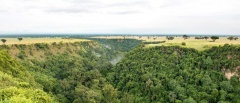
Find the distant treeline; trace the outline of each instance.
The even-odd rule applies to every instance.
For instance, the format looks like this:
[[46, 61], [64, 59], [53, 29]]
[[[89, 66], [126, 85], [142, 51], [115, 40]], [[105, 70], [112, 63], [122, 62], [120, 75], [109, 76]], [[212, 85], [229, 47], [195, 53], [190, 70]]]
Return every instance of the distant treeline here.
[[155, 41], [151, 42], [143, 42], [143, 44], [154, 44], [165, 43], [165, 41], [158, 41], [154, 42]]

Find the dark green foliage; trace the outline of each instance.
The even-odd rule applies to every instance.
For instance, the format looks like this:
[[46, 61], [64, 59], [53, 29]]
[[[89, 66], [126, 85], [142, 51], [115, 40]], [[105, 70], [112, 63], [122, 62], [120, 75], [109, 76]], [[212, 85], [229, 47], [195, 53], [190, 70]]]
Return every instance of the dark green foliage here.
[[208, 36], [204, 36], [204, 40], [205, 38], [206, 40], [210, 38]]
[[123, 52], [126, 52], [131, 50], [139, 44], [142, 42], [140, 40], [130, 39], [123, 39], [125, 40], [117, 39], [92, 39], [100, 43], [101, 44], [102, 44], [111, 48], [111, 49]]
[[220, 38], [217, 36], [211, 36], [211, 38], [213, 41], [214, 43], [215, 41], [216, 40]]
[[184, 42], [181, 43], [183, 44], [181, 45], [186, 46], [186, 43]]
[[[223, 68], [229, 69], [234, 68], [240, 65], [240, 61], [239, 52], [240, 48], [235, 46], [226, 45], [222, 47], [214, 47], [206, 51], [200, 52], [196, 50], [187, 48], [183, 48], [176, 46], [164, 46], [148, 48], [144, 48], [141, 46], [133, 50], [126, 55], [125, 58], [114, 67], [112, 72], [108, 74], [108, 79], [118, 90], [122, 92], [126, 92], [133, 96], [134, 102], [180, 102], [187, 103], [206, 102], [211, 102], [226, 101], [230, 102], [234, 101], [238, 101], [240, 99], [235, 98], [239, 91], [239, 80], [235, 77], [228, 81], [224, 74]], [[227, 55], [231, 55], [232, 58], [228, 59]]]
[[31, 103], [35, 102], [42, 103], [50, 103], [55, 102], [54, 97], [53, 97], [42, 90], [38, 87], [36, 81], [35, 83], [34, 79], [27, 70], [27, 69], [11, 58], [7, 52], [5, 51], [0, 51], [0, 102], [3, 103]]
[[1, 39], [1, 40], [4, 44], [7, 40], [5, 39]]
[[16, 38], [20, 41], [22, 41], [24, 39], [22, 38]]
[[175, 37], [169, 36], [171, 37], [167, 36], [166, 39], [171, 40], [175, 39], [173, 38]]
[[230, 41], [233, 40], [237, 40], [238, 38], [239, 37], [235, 37], [231, 36], [226, 39], [229, 39]]
[[235, 37], [231, 36], [226, 39], [229, 39], [230, 41], [234, 39], [234, 38]]
[[185, 35], [183, 35], [183, 38], [186, 39], [191, 38], [189, 36]]
[[[226, 72], [235, 72], [239, 74], [239, 72], [236, 68], [240, 65], [240, 47], [225, 44], [227, 45], [212, 48], [201, 52], [194, 49], [186, 48], [182, 48], [178, 46], [158, 46], [145, 49], [144, 44], [137, 46], [141, 41], [122, 39], [109, 40], [99, 39], [98, 41], [101, 45], [93, 41], [89, 42], [78, 42], [65, 44], [63, 43], [54, 43], [51, 45], [41, 43], [33, 45], [39, 50], [44, 51], [45, 60], [39, 60], [25, 56], [25, 49], [30, 48], [25, 45], [15, 45], [22, 52], [17, 57], [22, 58], [20, 64], [11, 58], [6, 51], [0, 51], [0, 102], [29, 102], [52, 103], [56, 102], [67, 103], [124, 103], [147, 103], [151, 102], [170, 103], [218, 103], [231, 102], [235, 103], [240, 102], [240, 85], [239, 78], [236, 74], [228, 81], [224, 74]], [[61, 47], [65, 46], [67, 52], [55, 54], [48, 51], [52, 46]], [[118, 55], [122, 55], [126, 52], [128, 52], [121, 61], [114, 66], [109, 61]], [[71, 50], [71, 47], [78, 48], [77, 50]]]
[[[113, 54], [117, 53], [117, 52], [121, 47], [125, 51], [130, 49], [123, 46], [123, 44], [119, 44], [119, 47], [114, 47], [110, 49], [104, 46], [106, 45], [101, 46], [95, 42], [77, 42], [70, 44], [65, 45], [72, 45], [77, 48], [82, 48], [74, 52], [79, 56], [74, 56], [70, 54], [66, 53], [60, 54], [45, 54], [46, 58], [44, 61], [40, 61], [33, 59], [29, 62], [33, 63], [30, 66], [28, 62], [23, 62], [23, 63], [33, 75], [36, 81], [37, 82], [42, 85], [45, 92], [52, 93], [56, 96], [59, 102], [66, 103], [83, 103], [96, 102], [111, 103], [115, 103], [120, 102], [121, 98], [126, 98], [124, 97], [119, 97], [118, 90], [113, 87], [110, 83], [106, 82], [105, 76], [110, 72], [113, 65], [107, 60], [113, 58]], [[53, 43], [54, 46], [61, 45], [65, 44], [57, 44]], [[131, 42], [126, 42], [124, 46], [129, 43]], [[70, 49], [67, 47], [68, 51]], [[127, 46], [130, 47], [132, 46]]]
[[232, 38], [235, 40], [236, 40], [239, 38], [237, 37]]
[[37, 50], [42, 50], [49, 49], [49, 47], [47, 43], [35, 43], [34, 46], [35, 46]]

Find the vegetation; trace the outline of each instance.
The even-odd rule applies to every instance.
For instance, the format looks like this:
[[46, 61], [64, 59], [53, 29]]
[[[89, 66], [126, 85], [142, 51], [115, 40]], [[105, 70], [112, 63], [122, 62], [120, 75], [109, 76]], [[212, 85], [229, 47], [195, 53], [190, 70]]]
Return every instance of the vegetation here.
[[41, 89], [39, 84], [34, 81], [34, 79], [24, 66], [23, 66], [11, 58], [7, 52], [5, 51], [0, 51], [0, 95], [0, 102], [3, 103], [27, 103], [25, 102], [32, 103], [36, 102], [41, 103], [49, 103], [56, 102], [55, 97], [45, 92]]
[[22, 38], [16, 38], [20, 41], [22, 41], [24, 39]]
[[186, 43], [184, 42], [181, 43], [183, 44], [181, 45], [186, 46]]
[[[109, 74], [108, 78], [117, 89], [123, 93], [128, 93], [128, 95], [131, 95], [133, 101], [138, 103], [141, 102], [145, 103], [152, 102], [161, 102], [165, 103], [170, 102], [185, 102], [183, 103], [209, 102], [215, 103], [220, 102], [240, 102], [239, 87], [240, 83], [237, 76], [233, 76], [229, 81], [223, 74], [229, 70], [233, 72], [240, 65], [239, 58], [240, 53], [238, 51], [240, 48], [228, 45], [226, 45], [222, 47], [215, 47], [209, 50], [201, 52], [197, 51], [193, 49], [181, 48], [177, 46], [166, 46], [147, 48], [147, 49], [142, 46], [135, 49], [126, 55], [124, 59], [115, 66]], [[231, 58], [227, 59], [226, 55], [231, 55]], [[223, 68], [227, 68], [224, 71]]]
[[190, 38], [189, 36], [185, 35], [183, 35], [184, 40]]
[[226, 39], [229, 39], [230, 41], [233, 40], [237, 40], [238, 38], [239, 37], [235, 37], [231, 36]]
[[231, 36], [226, 39], [229, 39], [230, 41], [234, 39], [234, 38], [235, 37]]
[[235, 40], [236, 40], [239, 38], [237, 37], [232, 38]]
[[[0, 52], [0, 102], [7, 103], [23, 103], [27, 102], [32, 103], [85, 103], [147, 103], [151, 102], [156, 103], [158, 102], [163, 103], [173, 102], [180, 103], [199, 103], [207, 102], [214, 103], [231, 102], [235, 103], [240, 102], [240, 83], [239, 78], [240, 60], [239, 53], [240, 47], [231, 45], [216, 46], [204, 51], [199, 51], [195, 49], [176, 46], [161, 46], [147, 47], [148, 43], [164, 44], [165, 41], [143, 42], [142, 45], [140, 40], [126, 39], [90, 39], [92, 41], [68, 43], [59, 42], [47, 43], [37, 43], [30, 45], [20, 44], [22, 45], [0, 45]], [[184, 40], [181, 37], [182, 41], [178, 44], [187, 46], [191, 45], [190, 39]], [[116, 65], [110, 62], [121, 55], [121, 60]]]
[[210, 38], [208, 36], [204, 36], [204, 40], [205, 38], [206, 40]]
[[[118, 90], [114, 88], [111, 84], [106, 81], [107, 72], [114, 66], [109, 61], [119, 54], [116, 53], [122, 53], [126, 52], [137, 45], [141, 41], [135, 40], [125, 40], [120, 42], [116, 40], [100, 40], [98, 41], [104, 44], [100, 45], [98, 43], [90, 41], [88, 42], [79, 42], [66, 44], [64, 43], [54, 43], [50, 45], [46, 43], [37, 43], [33, 45], [14, 45], [7, 48], [3, 46], [1, 47], [7, 49], [11, 53], [11, 49], [16, 48], [21, 51], [21, 54], [16, 57], [21, 60], [20, 63], [25, 68], [27, 73], [21, 73], [24, 74], [29, 74], [29, 76], [18, 76], [20, 73], [16, 73], [19, 78], [26, 77], [25, 79], [29, 81], [29, 80], [34, 81], [29, 83], [36, 83], [32, 86], [41, 90], [44, 94], [52, 94], [48, 98], [50, 102], [73, 103], [71, 102], [78, 103], [101, 102], [105, 103], [113, 102], [115, 103], [120, 102], [121, 98], [119, 97]], [[51, 50], [59, 47], [64, 48], [68, 47], [69, 49], [66, 51], [53, 54], [54, 51]], [[26, 49], [28, 52], [28, 48], [30, 51], [35, 50], [33, 56], [27, 54]], [[43, 55], [35, 59], [35, 55], [44, 51]], [[12, 69], [8, 75], [15, 75]], [[107, 43], [109, 42], [113, 43], [107, 46], [103, 43]], [[6, 97], [0, 100], [10, 100]], [[33, 95], [28, 98], [34, 98]], [[17, 86], [13, 86], [14, 88], [16, 87], [18, 91]], [[45, 58], [42, 60], [38, 58], [40, 58]], [[2, 64], [0, 67], [4, 67]], [[3, 71], [5, 73], [9, 71]], [[19, 96], [17, 94], [13, 96]], [[23, 97], [18, 99], [24, 99]], [[120, 43], [117, 45], [115, 44]], [[81, 49], [74, 49], [79, 48]]]
[[1, 40], [4, 44], [7, 40], [5, 39], [1, 39]]
[[220, 38], [217, 36], [211, 36], [211, 38], [213, 41], [214, 42], [218, 39]]
[[167, 36], [167, 38], [166, 36], [167, 40], [173, 40], [175, 38], [171, 36]]

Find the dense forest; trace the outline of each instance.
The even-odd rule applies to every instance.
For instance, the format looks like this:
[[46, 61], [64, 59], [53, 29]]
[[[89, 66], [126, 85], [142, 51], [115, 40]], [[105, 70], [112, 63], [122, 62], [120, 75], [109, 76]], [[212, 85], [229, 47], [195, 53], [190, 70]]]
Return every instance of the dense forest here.
[[[165, 102], [188, 103], [198, 103], [196, 102], [205, 103], [214, 103], [218, 102], [221, 103], [236, 102], [234, 103], [240, 102], [240, 84], [238, 74], [239, 76], [240, 56], [240, 48], [235, 46], [225, 45], [221, 47], [214, 47], [211, 49], [201, 52], [194, 49], [183, 48], [176, 46], [158, 46], [150, 48], [146, 48], [142, 45], [129, 52], [117, 65], [110, 70], [112, 70], [108, 75], [107, 80], [111, 82], [113, 86], [117, 88], [120, 91], [132, 96], [131, 100], [138, 103], [156, 102], [167, 103]], [[225, 73], [235, 73], [235, 75], [229, 80], [225, 77]]]
[[[141, 44], [141, 41], [130, 39], [116, 39], [112, 40], [102, 39], [92, 39], [92, 41], [71, 43], [54, 43], [50, 44], [40, 43], [29, 45], [2, 45], [0, 52], [0, 102], [7, 103], [66, 103], [147, 103], [151, 102], [156, 103], [165, 103], [169, 102], [184, 103], [218, 103], [227, 103], [232, 102], [236, 103], [240, 102], [240, 84], [239, 80], [240, 62], [240, 47], [229, 45], [214, 47], [208, 50], [202, 51], [198, 51], [194, 49], [175, 46], [167, 46], [145, 47], [145, 44]], [[110, 62], [120, 55], [123, 57], [117, 64]], [[229, 75], [235, 75], [230, 78], [225, 77], [229, 74]]]
[[[82, 42], [68, 43], [54, 43], [50, 44], [42, 43], [38, 43], [30, 45], [2, 45], [1, 48], [2, 55], [1, 56], [1, 78], [2, 76], [0, 94], [1, 95], [0, 100], [2, 102], [10, 102], [23, 103], [27, 102], [34, 103], [32, 102], [49, 103], [57, 102], [64, 103], [83, 103], [100, 102], [111, 103], [120, 102], [118, 91], [110, 83], [106, 81], [106, 73], [114, 66], [110, 61], [119, 55], [122, 55], [136, 46], [141, 42], [137, 40], [127, 39], [121, 41], [117, 40], [99, 40], [100, 43], [93, 41]], [[35, 95], [34, 92], [40, 93]], [[130, 42], [134, 44], [129, 45]]]

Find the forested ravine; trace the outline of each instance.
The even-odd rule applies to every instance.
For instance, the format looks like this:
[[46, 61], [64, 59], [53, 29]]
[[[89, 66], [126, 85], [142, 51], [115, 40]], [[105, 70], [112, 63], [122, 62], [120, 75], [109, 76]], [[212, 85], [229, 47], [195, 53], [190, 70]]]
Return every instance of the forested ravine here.
[[[21, 45], [1, 46], [0, 55], [0, 102], [9, 103], [73, 103], [160, 103], [209, 103], [236, 103], [240, 102], [240, 92], [239, 71], [238, 66], [240, 66], [240, 47], [231, 45], [227, 45], [216, 47], [203, 51], [198, 51], [194, 49], [175, 46], [167, 46], [145, 47], [140, 41], [131, 39], [122, 40], [116, 39], [111, 40], [101, 39], [91, 39], [93, 41], [69, 43], [54, 43], [50, 44], [40, 43], [29, 45]], [[226, 78], [226, 73], [231, 73], [230, 78]]]

